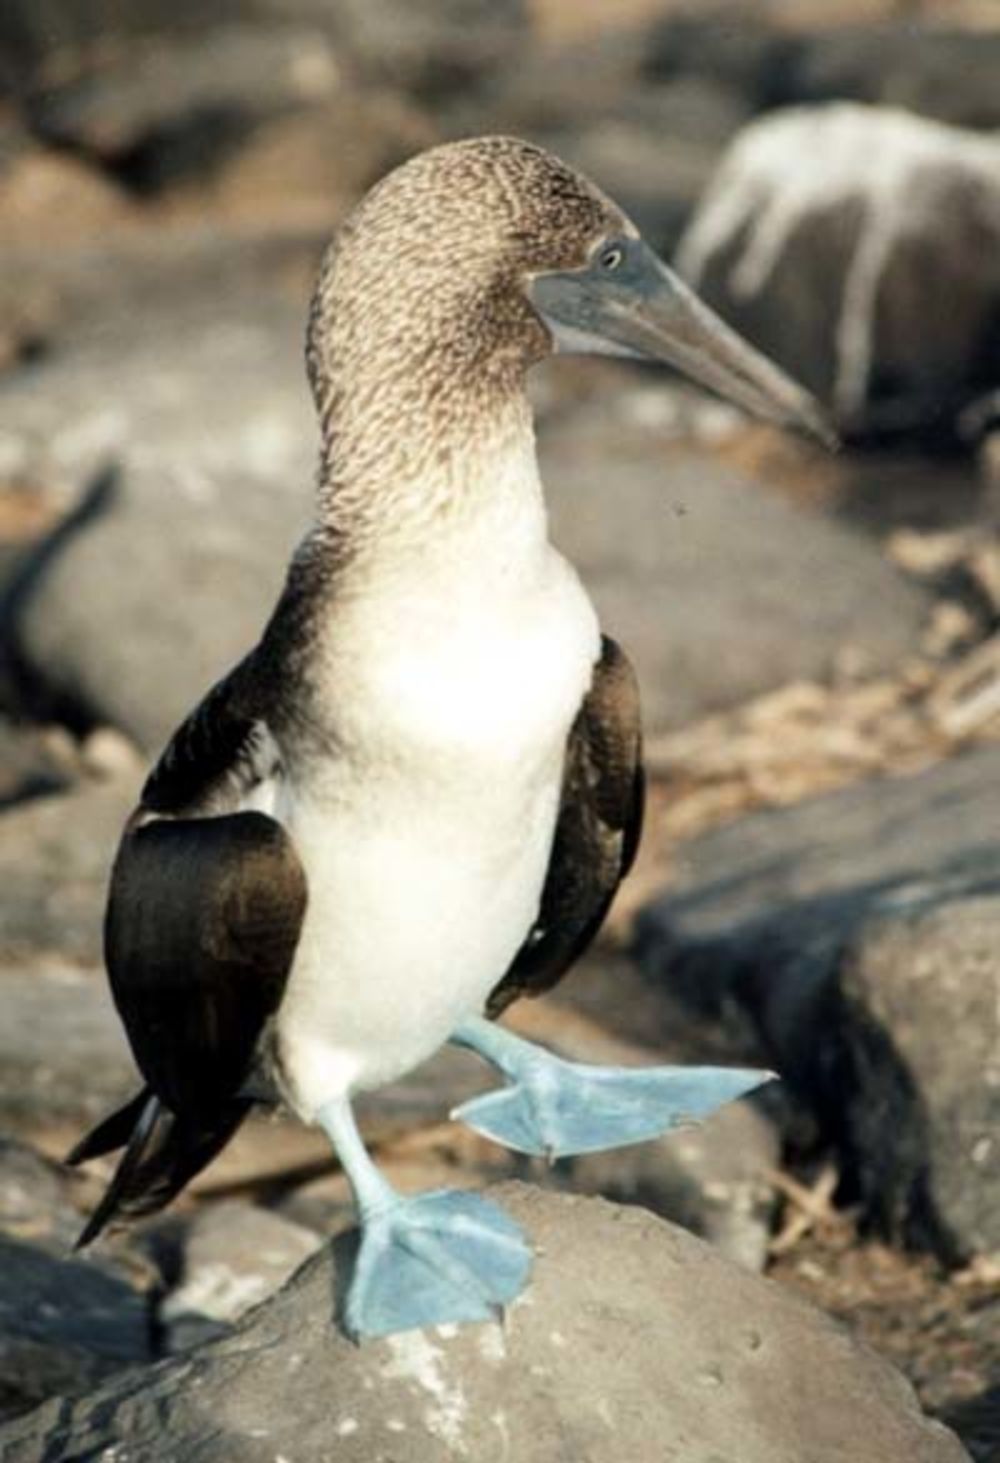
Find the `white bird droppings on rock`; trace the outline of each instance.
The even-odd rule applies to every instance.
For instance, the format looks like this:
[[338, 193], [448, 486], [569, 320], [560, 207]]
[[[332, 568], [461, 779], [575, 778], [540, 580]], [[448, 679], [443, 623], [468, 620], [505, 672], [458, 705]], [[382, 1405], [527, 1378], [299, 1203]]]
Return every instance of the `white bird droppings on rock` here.
[[425, 1409], [423, 1417], [428, 1430], [456, 1452], [463, 1454], [467, 1452], [463, 1439], [463, 1426], [468, 1410], [464, 1391], [460, 1385], [450, 1384], [445, 1374], [442, 1350], [430, 1342], [423, 1331], [412, 1331], [386, 1338], [393, 1358], [382, 1369], [383, 1378], [407, 1380], [433, 1397], [433, 1404]]
[[480, 1353], [484, 1359], [490, 1362], [498, 1363], [504, 1360], [507, 1354], [506, 1342], [502, 1328], [499, 1324], [487, 1325], [480, 1333], [478, 1341]]
[[[889, 108], [844, 103], [788, 109], [747, 126], [730, 148], [677, 252], [678, 268], [692, 284], [706, 285], [711, 270], [734, 307], [762, 308], [761, 297], [778, 289], [782, 271], [796, 273], [795, 240], [841, 229], [851, 243], [828, 284], [835, 295], [833, 393], [838, 412], [856, 418], [867, 401], [878, 366], [886, 365], [886, 353], [906, 355], [905, 341], [888, 342], [884, 316], [897, 314], [887, 297], [914, 285], [907, 272], [922, 266], [924, 284], [933, 284], [935, 269], [957, 268], [965, 283], [966, 299], [958, 300], [946, 333], [954, 371], [967, 365], [961, 351], [974, 352], [982, 317], [1000, 287], [996, 250], [964, 243], [978, 235], [1000, 241], [1000, 146], [994, 136], [984, 136]], [[926, 338], [915, 354], [935, 351], [923, 311], [912, 315]], [[714, 303], [724, 306], [717, 289], [708, 288]], [[916, 374], [927, 369], [927, 362], [913, 361]], [[963, 342], [958, 333], [967, 327], [974, 333]]]

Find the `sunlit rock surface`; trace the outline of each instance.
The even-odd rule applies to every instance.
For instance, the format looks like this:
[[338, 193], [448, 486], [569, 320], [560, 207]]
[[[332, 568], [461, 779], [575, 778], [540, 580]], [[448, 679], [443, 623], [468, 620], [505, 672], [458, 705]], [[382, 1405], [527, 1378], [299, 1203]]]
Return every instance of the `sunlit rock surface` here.
[[[533, 1284], [504, 1324], [415, 1332], [355, 1347], [330, 1325], [336, 1277], [325, 1249], [271, 1302], [251, 1314], [234, 1334], [144, 1375], [132, 1372], [83, 1399], [53, 1402], [0, 1431], [4, 1463], [58, 1463], [81, 1457], [156, 1459], [158, 1463], [274, 1463], [275, 1458], [346, 1463], [496, 1458], [538, 1463], [587, 1458], [592, 1463], [662, 1463], [671, 1457], [689, 1463], [843, 1463], [959, 1463], [967, 1456], [953, 1435], [920, 1415], [909, 1387], [896, 1372], [818, 1312], [720, 1258], [710, 1247], [640, 1211], [508, 1185], [499, 1195], [529, 1231], [539, 1255]], [[336, 1248], [336, 1268], [344, 1264], [347, 1240]]]

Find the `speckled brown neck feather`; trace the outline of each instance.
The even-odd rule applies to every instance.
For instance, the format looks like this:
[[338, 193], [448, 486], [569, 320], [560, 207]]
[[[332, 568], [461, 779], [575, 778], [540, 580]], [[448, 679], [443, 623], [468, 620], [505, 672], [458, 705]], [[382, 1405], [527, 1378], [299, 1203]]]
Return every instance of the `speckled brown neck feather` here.
[[490, 457], [531, 428], [524, 388], [525, 371], [552, 349], [549, 335], [524, 295], [524, 279], [534, 271], [579, 267], [599, 237], [623, 226], [622, 214], [589, 183], [540, 149], [515, 139], [490, 138], [445, 145], [407, 162], [374, 188], [340, 229], [325, 258], [311, 309], [306, 360], [322, 428], [319, 492], [322, 529], [345, 557], [378, 543], [380, 549], [448, 512], [471, 483], [483, 480]]

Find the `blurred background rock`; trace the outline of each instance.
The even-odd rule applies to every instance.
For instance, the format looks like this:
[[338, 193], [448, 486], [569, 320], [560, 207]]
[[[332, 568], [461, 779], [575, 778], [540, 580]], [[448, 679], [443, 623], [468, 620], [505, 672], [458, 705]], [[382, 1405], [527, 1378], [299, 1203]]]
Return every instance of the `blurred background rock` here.
[[[0, 1416], [226, 1332], [348, 1216], [348, 1194], [321, 1141], [279, 1118], [255, 1122], [177, 1208], [84, 1261], [67, 1259], [66, 1244], [98, 1181], [51, 1165], [85, 1124], [130, 1086], [130, 1064], [99, 966], [103, 889], [118, 830], [148, 763], [181, 714], [255, 638], [310, 509], [316, 435], [301, 359], [310, 281], [329, 231], [382, 172], [433, 141], [492, 130], [529, 136], [592, 174], [725, 316], [814, 388], [832, 407], [847, 445], [835, 458], [753, 424], [658, 373], [612, 361], [559, 361], [533, 382], [555, 532], [641, 671], [653, 777], [645, 849], [598, 948], [552, 998], [513, 1013], [520, 1028], [580, 1057], [764, 1060], [787, 1080], [699, 1131], [532, 1178], [652, 1208], [819, 1303], [900, 1365], [978, 1460], [1000, 1456], [1000, 17], [994, 0], [164, 0], [3, 0], [0, 15], [0, 1063]], [[365, 1131], [403, 1187], [503, 1178], [520, 1167], [443, 1119], [480, 1080], [477, 1065], [453, 1052], [367, 1104]]]

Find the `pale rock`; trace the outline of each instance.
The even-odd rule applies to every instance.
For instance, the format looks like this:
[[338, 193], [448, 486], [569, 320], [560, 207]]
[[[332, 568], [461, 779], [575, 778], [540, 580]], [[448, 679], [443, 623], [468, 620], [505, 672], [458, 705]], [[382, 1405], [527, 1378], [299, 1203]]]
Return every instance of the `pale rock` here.
[[843, 103], [783, 110], [754, 122], [736, 137], [705, 194], [676, 254], [679, 269], [731, 323], [833, 404], [844, 426], [948, 427], [965, 404], [996, 382], [1000, 291], [1000, 141], [894, 110]]

